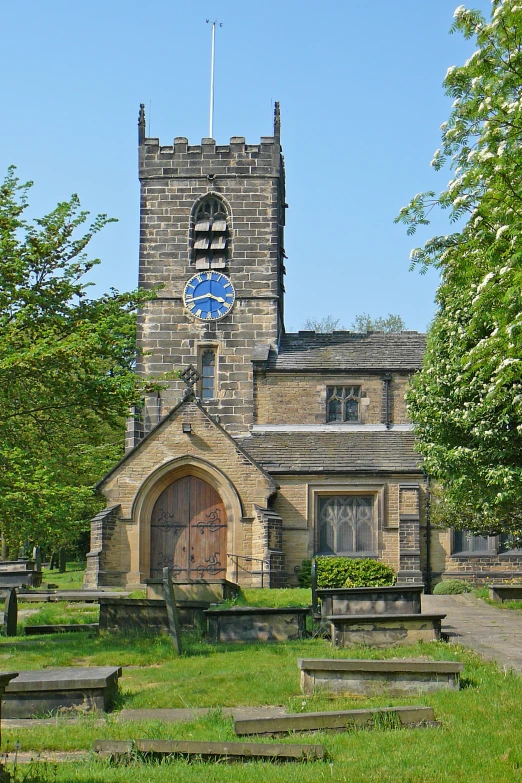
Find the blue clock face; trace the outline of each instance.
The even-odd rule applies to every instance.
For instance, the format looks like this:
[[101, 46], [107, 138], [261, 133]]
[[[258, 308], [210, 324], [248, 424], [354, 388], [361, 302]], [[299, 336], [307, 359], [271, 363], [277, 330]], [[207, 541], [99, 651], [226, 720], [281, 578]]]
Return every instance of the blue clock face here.
[[234, 289], [230, 280], [227, 276], [215, 271], [204, 271], [193, 276], [186, 284], [183, 295], [183, 301], [186, 308], [197, 318], [201, 320], [218, 320], [229, 313], [234, 303], [235, 297]]

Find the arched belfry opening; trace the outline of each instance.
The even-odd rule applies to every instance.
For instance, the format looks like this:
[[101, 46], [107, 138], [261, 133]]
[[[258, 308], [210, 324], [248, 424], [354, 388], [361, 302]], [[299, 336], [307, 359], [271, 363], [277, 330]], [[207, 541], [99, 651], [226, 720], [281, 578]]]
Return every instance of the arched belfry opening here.
[[173, 579], [181, 581], [204, 579], [225, 579], [227, 569], [227, 514], [224, 502], [218, 492], [204, 479], [191, 473], [175, 479], [162, 490], [152, 509], [150, 528], [150, 575], [152, 579], [160, 578], [164, 567], [171, 567]]

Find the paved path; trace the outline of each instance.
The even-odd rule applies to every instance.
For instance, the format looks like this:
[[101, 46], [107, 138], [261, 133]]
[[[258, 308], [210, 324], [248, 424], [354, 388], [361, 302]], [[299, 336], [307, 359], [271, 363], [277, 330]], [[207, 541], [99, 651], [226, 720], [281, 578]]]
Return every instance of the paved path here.
[[448, 615], [442, 622], [442, 631], [448, 634], [450, 642], [460, 644], [473, 650], [489, 660], [495, 660], [501, 668], [512, 669], [522, 674], [522, 611], [495, 608], [472, 596], [466, 595], [445, 596], [431, 595], [422, 595], [422, 612], [440, 612]]

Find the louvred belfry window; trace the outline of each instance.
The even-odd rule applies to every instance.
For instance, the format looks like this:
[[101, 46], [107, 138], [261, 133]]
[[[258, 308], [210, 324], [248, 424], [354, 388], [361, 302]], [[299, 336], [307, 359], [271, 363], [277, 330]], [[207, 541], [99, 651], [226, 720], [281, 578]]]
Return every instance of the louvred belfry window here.
[[206, 199], [200, 203], [196, 210], [194, 228], [194, 252], [196, 269], [220, 269], [225, 268], [229, 237], [227, 216], [224, 204], [217, 198], [213, 197]]

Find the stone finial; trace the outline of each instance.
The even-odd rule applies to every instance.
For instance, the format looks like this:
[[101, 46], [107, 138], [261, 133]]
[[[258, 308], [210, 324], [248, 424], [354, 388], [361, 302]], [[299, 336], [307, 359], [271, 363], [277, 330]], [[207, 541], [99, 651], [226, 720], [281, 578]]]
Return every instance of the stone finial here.
[[139, 131], [138, 136], [139, 145], [142, 145], [144, 142], [146, 134], [145, 104], [141, 103], [139, 113], [138, 127]]
[[274, 110], [274, 136], [277, 141], [280, 141], [281, 129], [280, 105], [276, 100]]

